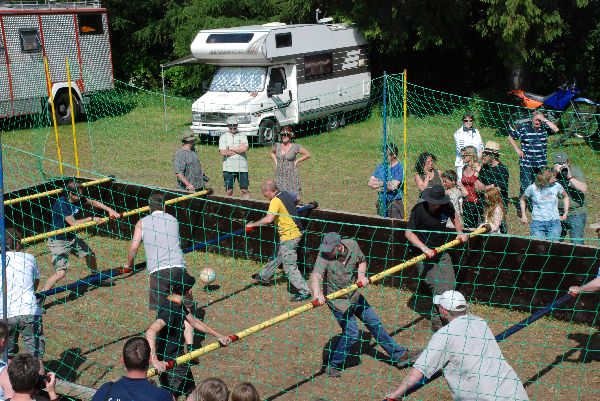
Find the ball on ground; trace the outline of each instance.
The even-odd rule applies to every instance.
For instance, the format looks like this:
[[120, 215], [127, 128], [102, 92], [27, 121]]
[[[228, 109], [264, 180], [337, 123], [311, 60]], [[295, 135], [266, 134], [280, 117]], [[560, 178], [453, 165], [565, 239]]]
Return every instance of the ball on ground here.
[[200, 273], [200, 279], [203, 283], [208, 284], [214, 282], [216, 278], [216, 274], [215, 270], [209, 267], [205, 267], [207, 268], [202, 269]]

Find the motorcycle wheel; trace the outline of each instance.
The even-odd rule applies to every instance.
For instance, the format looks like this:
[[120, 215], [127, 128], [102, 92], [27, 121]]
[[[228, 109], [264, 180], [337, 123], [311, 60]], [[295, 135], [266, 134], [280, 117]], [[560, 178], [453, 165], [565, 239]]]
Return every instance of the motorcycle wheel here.
[[572, 102], [571, 106], [566, 110], [562, 117], [563, 125], [567, 134], [570, 136], [575, 136], [581, 138], [588, 138], [594, 135], [598, 131], [599, 123], [599, 118], [598, 111], [596, 106], [585, 102]]

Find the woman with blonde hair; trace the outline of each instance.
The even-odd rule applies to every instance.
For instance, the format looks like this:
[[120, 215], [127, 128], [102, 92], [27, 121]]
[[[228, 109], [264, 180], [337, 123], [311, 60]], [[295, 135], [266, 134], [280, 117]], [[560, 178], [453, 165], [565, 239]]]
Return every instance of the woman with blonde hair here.
[[501, 233], [500, 229], [505, 217], [505, 211], [500, 190], [496, 187], [486, 189], [484, 193], [485, 207], [482, 216], [484, 223], [481, 225], [490, 225], [490, 233]]
[[[557, 182], [556, 172], [552, 169], [548, 167], [544, 167], [536, 174], [534, 183], [527, 187], [520, 199], [520, 204], [522, 212], [521, 222], [525, 225], [529, 223], [525, 212], [527, 199], [530, 200], [532, 220], [530, 224], [531, 236], [533, 237], [557, 241], [560, 239], [561, 229], [560, 221], [566, 220], [568, 215], [570, 199], [565, 189]], [[562, 196], [564, 207], [564, 214], [561, 216], [558, 209], [558, 197]]]

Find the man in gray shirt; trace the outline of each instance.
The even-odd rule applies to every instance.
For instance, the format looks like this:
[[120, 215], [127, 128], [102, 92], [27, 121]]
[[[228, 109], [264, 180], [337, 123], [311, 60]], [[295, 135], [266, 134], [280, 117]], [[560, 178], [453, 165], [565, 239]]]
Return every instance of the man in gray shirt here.
[[437, 307], [442, 318], [447, 324], [434, 334], [400, 386], [392, 393], [386, 396], [390, 399], [400, 399], [412, 387], [424, 377], [430, 378], [441, 369], [447, 381], [454, 400], [501, 401], [521, 401], [529, 399], [521, 381], [510, 365], [506, 362], [491, 330], [483, 319], [467, 313], [467, 304], [463, 295], [457, 291], [449, 290], [440, 295], [436, 295], [433, 302]]
[[204, 176], [198, 156], [195, 150], [196, 135], [189, 129], [183, 131], [182, 143], [183, 145], [177, 150], [173, 158], [174, 170], [177, 180], [178, 188], [182, 190], [193, 192], [204, 189], [205, 183]]

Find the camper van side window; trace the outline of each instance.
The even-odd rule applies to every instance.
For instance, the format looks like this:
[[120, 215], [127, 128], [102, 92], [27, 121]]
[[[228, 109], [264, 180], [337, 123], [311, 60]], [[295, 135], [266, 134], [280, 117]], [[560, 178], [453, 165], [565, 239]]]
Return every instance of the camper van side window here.
[[291, 32], [287, 32], [289, 33], [285, 33], [277, 34], [275, 36], [276, 48], [292, 47], [292, 36]]
[[333, 70], [332, 53], [322, 53], [320, 54], [305, 56], [304, 59], [305, 79], [311, 79], [328, 75], [332, 74]]
[[206, 38], [206, 43], [249, 43], [252, 39], [254, 35], [253, 33], [230, 33], [226, 34], [211, 34]]
[[27, 29], [25, 30], [20, 30], [20, 38], [22, 51], [32, 53], [41, 51], [41, 46], [40, 42], [38, 38], [38, 29]]
[[78, 21], [79, 31], [80, 35], [99, 35], [104, 33], [103, 22], [102, 14], [78, 14]]

